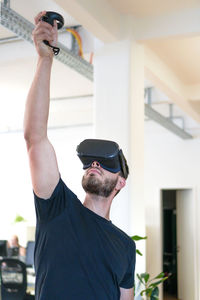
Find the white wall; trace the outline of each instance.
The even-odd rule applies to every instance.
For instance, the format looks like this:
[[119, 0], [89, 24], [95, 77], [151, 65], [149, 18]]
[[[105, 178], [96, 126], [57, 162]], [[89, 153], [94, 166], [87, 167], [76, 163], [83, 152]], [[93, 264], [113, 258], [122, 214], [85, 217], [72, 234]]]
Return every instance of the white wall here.
[[[8, 239], [13, 234], [17, 233], [22, 244], [26, 244], [25, 236], [26, 226], [31, 226], [35, 225], [35, 213], [33, 201], [33, 196], [27, 155], [25, 143], [22, 132], [15, 132], [17, 133], [0, 134], [0, 181], [1, 185], [0, 204], [0, 239]], [[82, 201], [84, 194], [81, 186], [82, 170], [82, 165], [76, 154], [76, 146], [84, 139], [93, 137], [93, 126], [77, 126], [53, 130], [49, 130], [49, 137], [56, 150], [60, 172], [62, 177], [69, 186], [79, 197]], [[17, 214], [22, 215], [27, 221], [26, 223], [16, 227], [12, 224]]]
[[[145, 122], [145, 192], [146, 210], [147, 244], [147, 269], [151, 274], [152, 276], [157, 274], [162, 271], [162, 249], [161, 230], [162, 226], [161, 221], [161, 204], [160, 189], [175, 189], [190, 188], [194, 190], [195, 194], [196, 215], [188, 216], [190, 218], [194, 218], [194, 231], [197, 235], [195, 240], [196, 266], [196, 273], [197, 289], [200, 285], [199, 277], [200, 269], [199, 252], [200, 254], [200, 242], [199, 231], [200, 227], [199, 216], [200, 206], [199, 202], [200, 196], [200, 161], [199, 157], [200, 143], [200, 139], [183, 140], [166, 130], [152, 121]], [[200, 297], [200, 291], [198, 291], [198, 297]]]

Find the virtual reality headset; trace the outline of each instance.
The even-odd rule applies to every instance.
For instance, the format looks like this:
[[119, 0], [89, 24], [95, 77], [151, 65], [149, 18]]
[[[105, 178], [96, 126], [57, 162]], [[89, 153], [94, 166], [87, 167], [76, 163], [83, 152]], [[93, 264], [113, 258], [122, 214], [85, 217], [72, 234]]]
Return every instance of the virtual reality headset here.
[[83, 169], [85, 169], [89, 168], [94, 161], [96, 161], [100, 164], [102, 168], [113, 173], [117, 173], [117, 172], [121, 171], [122, 175], [125, 179], [127, 178], [129, 173], [129, 169], [125, 158], [121, 149], [120, 149], [118, 144], [112, 141], [107, 140], [93, 139], [87, 139], [83, 141], [77, 146], [77, 154], [83, 164]]

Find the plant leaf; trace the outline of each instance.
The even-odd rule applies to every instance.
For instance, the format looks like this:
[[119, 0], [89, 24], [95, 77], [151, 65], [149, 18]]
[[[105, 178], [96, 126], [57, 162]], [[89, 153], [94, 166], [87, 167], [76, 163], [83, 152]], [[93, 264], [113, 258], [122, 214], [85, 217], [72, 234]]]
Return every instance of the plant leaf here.
[[19, 222], [23, 222], [26, 221], [22, 216], [18, 215], [16, 215], [14, 222], [15, 223]]
[[152, 290], [152, 288], [149, 288], [142, 290], [140, 294], [142, 297], [145, 292], [146, 297], [147, 296], [151, 296]]
[[142, 277], [138, 274], [136, 274], [140, 282], [144, 285], [145, 284], [143, 280], [142, 281]]
[[153, 278], [156, 279], [162, 278], [166, 275], [164, 274], [166, 273], [162, 272], [155, 277]]
[[139, 275], [141, 276], [141, 278], [145, 280], [145, 283], [147, 283], [149, 279], [150, 275], [147, 273], [143, 273]]
[[167, 279], [169, 278], [167, 277], [162, 278], [161, 280], [151, 283], [150, 286], [155, 287]]
[[146, 291], [147, 290], [142, 290], [140, 293], [141, 296], [143, 296], [143, 295]]
[[136, 248], [136, 253], [141, 256], [143, 256], [143, 254], [137, 249]]
[[157, 286], [156, 288], [154, 288], [151, 294], [150, 299], [151, 300], [159, 300], [159, 296], [158, 298], [159, 294], [159, 290]]
[[143, 237], [141, 237], [137, 235], [130, 237], [133, 239], [131, 240], [137, 241], [145, 239], [147, 239], [147, 236]]

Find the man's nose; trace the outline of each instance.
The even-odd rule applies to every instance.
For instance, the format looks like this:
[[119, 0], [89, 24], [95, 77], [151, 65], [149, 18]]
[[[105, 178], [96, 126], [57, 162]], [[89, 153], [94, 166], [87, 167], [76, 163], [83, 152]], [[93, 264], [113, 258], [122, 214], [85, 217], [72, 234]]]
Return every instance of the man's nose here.
[[100, 164], [96, 161], [92, 162], [91, 166], [95, 168], [96, 167], [100, 168]]

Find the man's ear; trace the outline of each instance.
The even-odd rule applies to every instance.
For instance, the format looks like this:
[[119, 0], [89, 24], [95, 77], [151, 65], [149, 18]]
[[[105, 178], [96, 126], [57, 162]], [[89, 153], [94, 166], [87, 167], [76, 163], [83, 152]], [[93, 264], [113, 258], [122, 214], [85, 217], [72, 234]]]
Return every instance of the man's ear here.
[[126, 179], [124, 177], [120, 176], [119, 175], [118, 180], [116, 185], [116, 189], [119, 190], [121, 190], [126, 184]]

